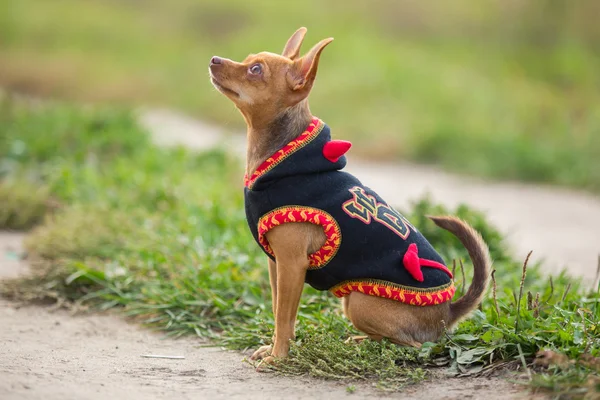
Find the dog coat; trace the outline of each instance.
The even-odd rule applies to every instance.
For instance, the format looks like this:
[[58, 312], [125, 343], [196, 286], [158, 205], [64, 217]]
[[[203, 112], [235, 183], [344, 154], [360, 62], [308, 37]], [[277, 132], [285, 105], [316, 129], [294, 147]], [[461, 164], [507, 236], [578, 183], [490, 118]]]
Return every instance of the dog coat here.
[[441, 257], [419, 231], [402, 215], [393, 209], [373, 191], [363, 185], [351, 174], [341, 171], [346, 165], [345, 152], [351, 147], [349, 142], [331, 140], [329, 127], [315, 117], [307, 130], [264, 161], [253, 174], [245, 177], [245, 208], [248, 224], [257, 243], [271, 259], [275, 257], [266, 237], [267, 232], [283, 223], [308, 222], [322, 227], [326, 238], [325, 244], [315, 253], [308, 255], [309, 265], [305, 281], [317, 290], [328, 290], [338, 297], [342, 297], [354, 291], [422, 306], [439, 304], [451, 300], [455, 290], [451, 274]]

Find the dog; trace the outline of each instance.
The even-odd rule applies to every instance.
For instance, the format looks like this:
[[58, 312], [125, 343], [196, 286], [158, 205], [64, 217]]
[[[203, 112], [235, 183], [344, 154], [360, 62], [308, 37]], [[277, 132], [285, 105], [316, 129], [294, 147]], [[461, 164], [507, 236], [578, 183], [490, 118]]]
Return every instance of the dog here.
[[352, 144], [339, 140], [331, 140], [329, 127], [310, 112], [307, 98], [314, 84], [321, 55], [333, 38], [323, 39], [301, 57], [300, 49], [307, 30], [301, 27], [288, 40], [281, 55], [267, 52], [250, 55], [241, 62], [215, 56], [210, 59], [209, 72], [212, 85], [235, 104], [247, 123], [247, 152], [245, 184], [245, 205], [248, 222], [254, 237], [267, 256], [275, 324], [273, 344], [257, 349], [250, 358], [269, 364], [288, 356], [290, 342], [295, 336], [295, 323], [304, 282], [320, 290], [329, 290], [342, 299], [344, 313], [354, 326], [372, 340], [385, 338], [399, 345], [420, 347], [422, 343], [439, 339], [443, 332], [467, 317], [481, 302], [487, 288], [491, 265], [489, 250], [480, 234], [465, 222], [452, 216], [430, 217], [438, 226], [453, 233], [467, 249], [474, 267], [473, 281], [465, 294], [455, 302], [451, 302], [455, 290], [451, 273], [433, 247], [409, 221], [353, 176], [342, 171], [346, 163], [345, 154]]

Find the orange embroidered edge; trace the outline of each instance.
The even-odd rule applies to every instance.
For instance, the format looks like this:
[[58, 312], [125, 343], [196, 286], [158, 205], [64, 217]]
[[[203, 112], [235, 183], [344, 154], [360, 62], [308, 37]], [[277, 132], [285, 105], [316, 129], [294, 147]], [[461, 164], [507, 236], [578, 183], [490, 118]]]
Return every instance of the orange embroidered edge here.
[[246, 173], [244, 180], [245, 187], [252, 188], [256, 180], [292, 154], [306, 145], [316, 138], [323, 128], [325, 124], [321, 120], [315, 117], [311, 122], [306, 130], [296, 138], [290, 142], [262, 163], [252, 175], [249, 179]]
[[366, 280], [362, 281], [345, 281], [329, 289], [336, 297], [343, 297], [349, 294], [353, 291], [403, 302], [410, 305], [421, 306], [437, 305], [451, 300], [454, 295], [456, 289], [452, 281], [445, 285], [429, 289], [412, 288], [384, 281], [376, 280]]
[[341, 245], [341, 231], [337, 222], [331, 215], [326, 212], [316, 208], [300, 206], [285, 206], [273, 210], [260, 218], [258, 222], [258, 234], [259, 242], [266, 252], [274, 256], [274, 254], [266, 238], [266, 233], [274, 227], [285, 223], [296, 222], [307, 222], [322, 226], [324, 232], [326, 236], [326, 240], [323, 246], [317, 251], [309, 255], [309, 269], [316, 269], [324, 267], [335, 255]]

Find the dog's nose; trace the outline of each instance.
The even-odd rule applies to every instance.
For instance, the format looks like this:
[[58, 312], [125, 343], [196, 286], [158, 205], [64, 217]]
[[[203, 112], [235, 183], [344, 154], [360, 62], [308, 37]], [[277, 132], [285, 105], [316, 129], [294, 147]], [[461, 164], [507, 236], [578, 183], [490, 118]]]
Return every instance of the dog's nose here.
[[222, 60], [221, 58], [217, 56], [214, 56], [211, 58], [210, 65], [217, 65], [222, 64]]

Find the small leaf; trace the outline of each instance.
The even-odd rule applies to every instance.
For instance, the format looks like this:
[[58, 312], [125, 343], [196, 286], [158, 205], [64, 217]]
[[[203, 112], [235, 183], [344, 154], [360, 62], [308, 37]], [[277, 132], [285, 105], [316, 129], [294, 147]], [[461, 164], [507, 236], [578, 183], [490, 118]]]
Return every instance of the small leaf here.
[[79, 278], [87, 274], [87, 271], [83, 270], [79, 270], [69, 275], [65, 280], [65, 284], [68, 285], [69, 285]]
[[478, 347], [463, 352], [457, 359], [458, 364], [466, 365], [471, 364], [475, 362], [481, 361], [482, 357], [483, 356], [493, 351], [486, 348]]
[[488, 330], [488, 331], [484, 333], [481, 337], [481, 341], [482, 340], [487, 343], [491, 343], [496, 342], [502, 339], [504, 336], [502, 332], [497, 330]]
[[479, 337], [476, 336], [471, 334], [461, 334], [453, 336], [453, 340], [458, 341], [474, 341], [479, 340]]
[[475, 364], [477, 365], [472, 365], [467, 368], [463, 367], [462, 369], [463, 373], [459, 376], [469, 376], [477, 374], [481, 372], [483, 368], [483, 364]]
[[424, 359], [429, 359], [433, 351], [436, 346], [436, 343], [429, 342], [425, 342], [421, 347], [419, 353], [419, 358]]
[[583, 343], [584, 339], [584, 335], [582, 330], [577, 329], [577, 330], [574, 331], [573, 343], [577, 345], [579, 345]]

